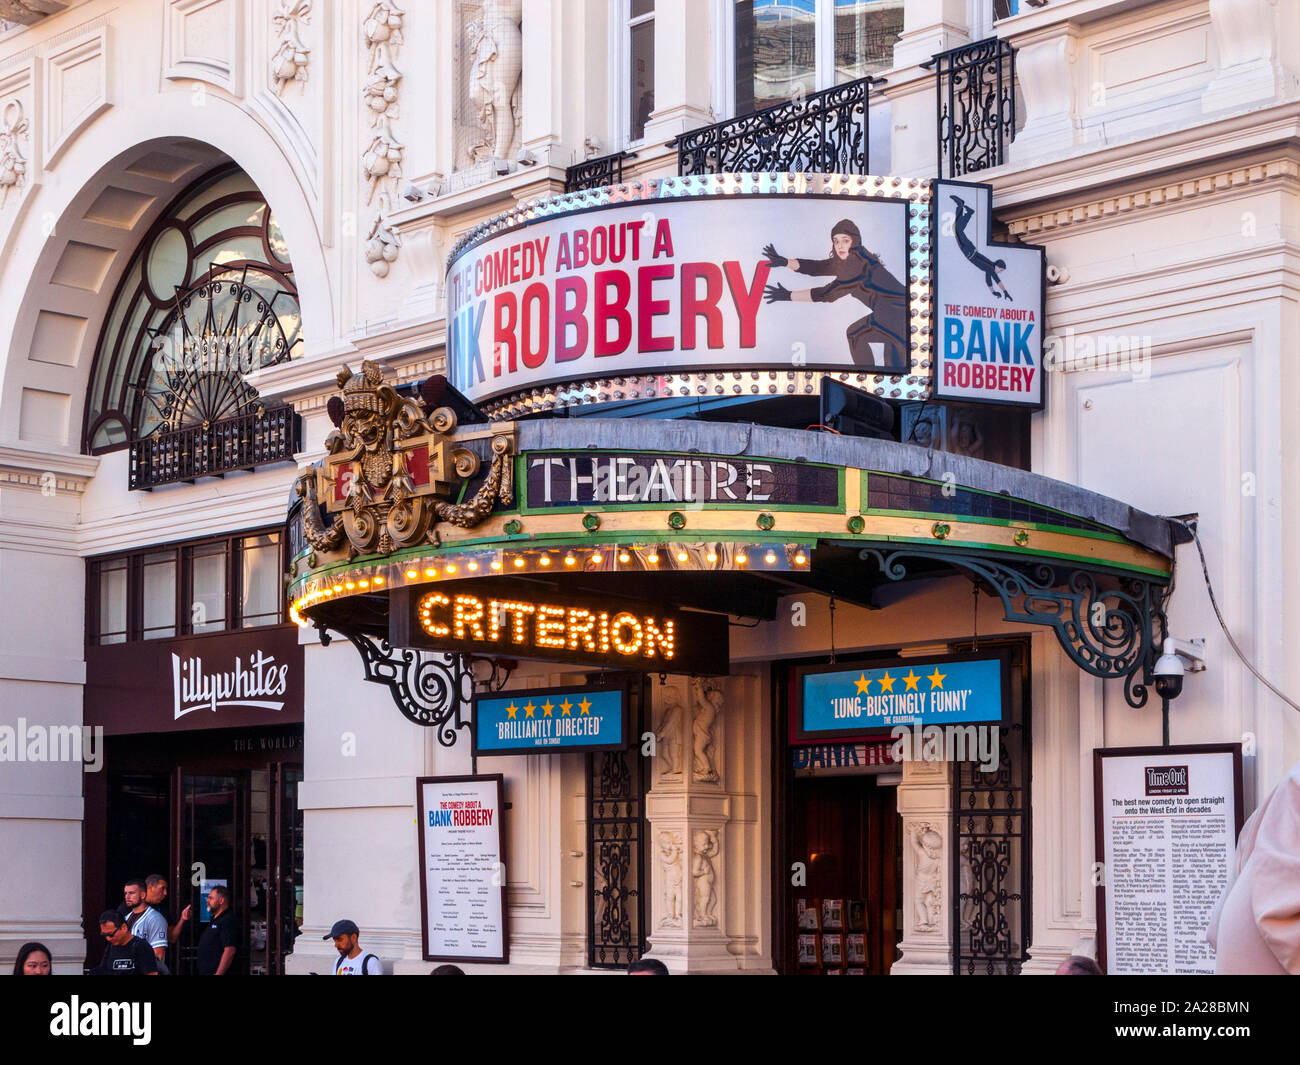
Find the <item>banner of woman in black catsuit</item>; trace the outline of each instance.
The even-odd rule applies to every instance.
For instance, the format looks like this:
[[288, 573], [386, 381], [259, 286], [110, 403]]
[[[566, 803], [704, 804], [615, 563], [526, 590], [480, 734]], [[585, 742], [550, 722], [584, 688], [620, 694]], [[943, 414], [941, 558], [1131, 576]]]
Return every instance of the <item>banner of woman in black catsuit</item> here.
[[[876, 255], [863, 246], [859, 228], [851, 220], [843, 219], [832, 228], [830, 257], [819, 260], [802, 260], [781, 256], [770, 243], [763, 250], [771, 267], [787, 267], [799, 273], [812, 276], [831, 276], [832, 280], [818, 287], [792, 291], [779, 283], [765, 287], [764, 298], [769, 303], [786, 301], [809, 302], [832, 302], [848, 295], [864, 304], [871, 313], [849, 325], [845, 334], [853, 362], [859, 370], [892, 374], [906, 373], [910, 365], [908, 332], [907, 286], [890, 272]], [[878, 360], [871, 348], [872, 344], [882, 344], [883, 352]]]

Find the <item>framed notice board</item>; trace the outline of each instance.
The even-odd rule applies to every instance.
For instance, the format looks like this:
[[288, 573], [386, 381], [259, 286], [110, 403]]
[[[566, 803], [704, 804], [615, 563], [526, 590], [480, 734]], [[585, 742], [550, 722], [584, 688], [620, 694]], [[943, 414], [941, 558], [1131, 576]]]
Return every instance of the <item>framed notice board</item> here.
[[1228, 880], [1243, 819], [1241, 744], [1094, 749], [1094, 800], [1099, 964], [1107, 974], [1213, 974], [1216, 956], [1204, 938], [1209, 917]]
[[508, 962], [508, 925], [504, 841], [501, 819], [504, 810], [502, 774], [467, 776], [425, 777], [417, 779], [423, 957], [427, 961]]

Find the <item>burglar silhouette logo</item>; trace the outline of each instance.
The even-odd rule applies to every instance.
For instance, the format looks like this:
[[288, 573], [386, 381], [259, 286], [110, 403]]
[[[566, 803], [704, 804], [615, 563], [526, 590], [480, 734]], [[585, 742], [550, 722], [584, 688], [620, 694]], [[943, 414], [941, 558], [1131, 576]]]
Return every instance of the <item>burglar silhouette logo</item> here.
[[999, 277], [1006, 267], [1005, 259], [992, 260], [980, 252], [965, 230], [974, 215], [974, 210], [962, 199], [954, 194], [949, 197], [957, 204], [957, 215], [954, 226], [954, 237], [964, 257], [984, 275], [985, 283], [994, 298], [1004, 298], [1010, 302], [1013, 298]]

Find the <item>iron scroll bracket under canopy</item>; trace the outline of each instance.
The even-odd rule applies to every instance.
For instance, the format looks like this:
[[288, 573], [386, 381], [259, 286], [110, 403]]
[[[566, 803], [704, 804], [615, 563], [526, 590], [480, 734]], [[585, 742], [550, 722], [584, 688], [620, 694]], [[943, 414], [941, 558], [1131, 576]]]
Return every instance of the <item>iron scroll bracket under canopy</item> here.
[[896, 549], [869, 547], [858, 552], [861, 559], [875, 561], [883, 575], [894, 581], [906, 578], [908, 563], [940, 561], [962, 571], [1000, 597], [1006, 621], [1051, 627], [1069, 658], [1085, 672], [1103, 679], [1124, 679], [1125, 700], [1134, 708], [1146, 706], [1156, 653], [1168, 631], [1164, 605], [1170, 590], [1163, 582], [1132, 577], [1118, 578], [1114, 587], [1105, 586], [1094, 571], [1073, 568], [1064, 573], [1045, 563], [1018, 565], [986, 556], [916, 546]]
[[[469, 727], [469, 722], [462, 717], [462, 708], [469, 706], [473, 693], [473, 679], [467, 655], [453, 653], [436, 654], [409, 648], [393, 648], [387, 638], [372, 636], [358, 628], [338, 629], [356, 648], [364, 664], [364, 680], [387, 686], [394, 702], [404, 717], [418, 725], [437, 729], [438, 740], [445, 747], [455, 746], [460, 730]], [[332, 638], [324, 621], [317, 621], [316, 625], [323, 646], [328, 646]]]

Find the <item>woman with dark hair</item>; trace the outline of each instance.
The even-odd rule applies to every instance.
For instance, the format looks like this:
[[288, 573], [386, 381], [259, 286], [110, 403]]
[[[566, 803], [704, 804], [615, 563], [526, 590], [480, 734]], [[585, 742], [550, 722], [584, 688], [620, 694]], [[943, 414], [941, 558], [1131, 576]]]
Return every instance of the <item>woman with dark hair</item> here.
[[[769, 266], [785, 267], [806, 275], [833, 277], [827, 284], [811, 289], [791, 291], [780, 284], [765, 286], [765, 302], [832, 302], [846, 296], [854, 297], [870, 309], [869, 315], [851, 324], [846, 331], [850, 353], [856, 367], [888, 373], [905, 373], [910, 363], [907, 321], [907, 287], [884, 266], [879, 257], [863, 246], [859, 227], [849, 219], [841, 219], [831, 230], [831, 252], [828, 258], [812, 261], [782, 257], [770, 243], [763, 251]], [[870, 346], [875, 343], [883, 345], [883, 357], [877, 360]]]
[[13, 975], [51, 975], [52, 965], [52, 955], [48, 948], [39, 942], [29, 942], [22, 945], [18, 952], [13, 971]]

